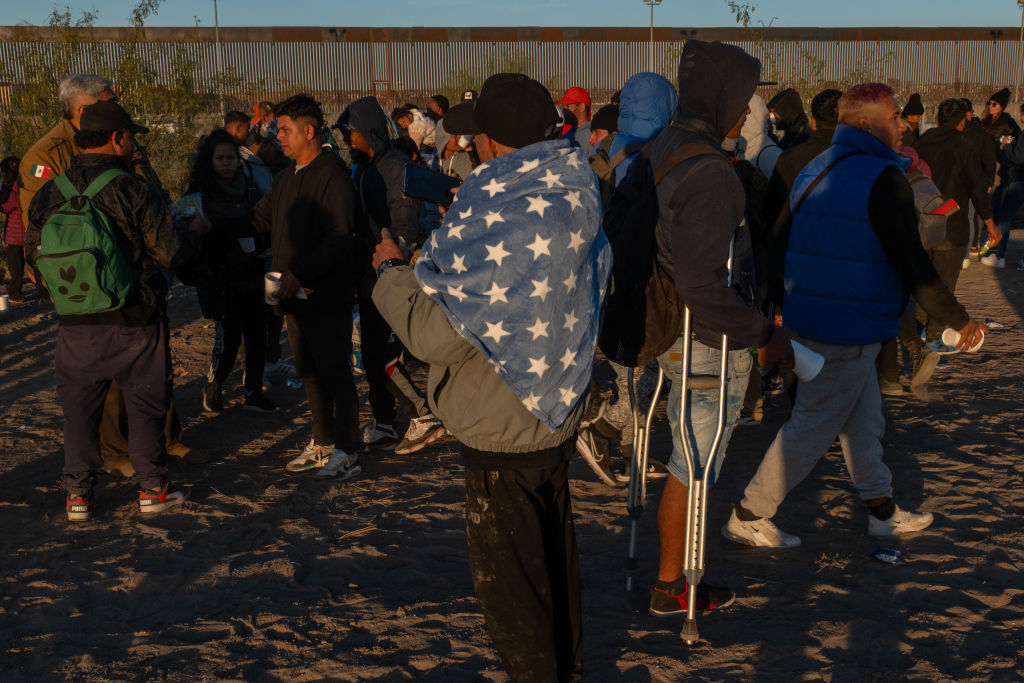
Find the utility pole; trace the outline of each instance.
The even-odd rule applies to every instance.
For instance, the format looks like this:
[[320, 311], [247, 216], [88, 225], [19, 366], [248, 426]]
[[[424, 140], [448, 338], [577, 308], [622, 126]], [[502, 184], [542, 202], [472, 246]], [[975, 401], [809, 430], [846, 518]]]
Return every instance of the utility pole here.
[[213, 0], [215, 13], [215, 44], [219, 95], [220, 101], [220, 111], [222, 119], [225, 114], [224, 89], [223, 76], [223, 69], [221, 47], [219, 32], [219, 18], [218, 13], [217, 0]]
[[1021, 101], [1022, 61], [1024, 58], [1024, 0], [1017, 0], [1017, 4], [1021, 9], [1021, 27], [1018, 48], [1016, 83], [1016, 100]]
[[1003, 32], [1002, 30], [990, 30], [990, 34], [992, 38], [992, 47], [990, 61], [990, 87], [995, 88], [995, 62], [997, 42], [998, 38], [1002, 36]]
[[650, 7], [650, 37], [649, 60], [649, 71], [654, 72], [654, 7], [661, 4], [662, 0], [644, 0], [644, 3]]

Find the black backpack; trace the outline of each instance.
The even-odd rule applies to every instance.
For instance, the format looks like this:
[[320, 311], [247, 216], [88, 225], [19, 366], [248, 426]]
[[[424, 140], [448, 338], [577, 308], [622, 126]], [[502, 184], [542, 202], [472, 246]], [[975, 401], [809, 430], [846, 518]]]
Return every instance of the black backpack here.
[[702, 155], [717, 156], [725, 160], [720, 151], [706, 144], [694, 143], [682, 145], [671, 153], [655, 170], [649, 160], [651, 146], [649, 142], [640, 151], [624, 179], [614, 190], [603, 214], [603, 226], [613, 251], [613, 263], [602, 327], [598, 341], [599, 348], [610, 361], [629, 367], [643, 367], [670, 348], [682, 331], [683, 303], [677, 292], [673, 278], [656, 260], [657, 246], [655, 231], [659, 216], [657, 186], [670, 170], [684, 161]]
[[[601, 143], [590, 157], [590, 164], [598, 179], [602, 205], [607, 206], [615, 187], [616, 181], [616, 170], [624, 162], [643, 148], [645, 143], [637, 142], [629, 144], [613, 156], [609, 156], [610, 141], [614, 139], [613, 136], [609, 136]], [[605, 144], [606, 140], [609, 144]]]

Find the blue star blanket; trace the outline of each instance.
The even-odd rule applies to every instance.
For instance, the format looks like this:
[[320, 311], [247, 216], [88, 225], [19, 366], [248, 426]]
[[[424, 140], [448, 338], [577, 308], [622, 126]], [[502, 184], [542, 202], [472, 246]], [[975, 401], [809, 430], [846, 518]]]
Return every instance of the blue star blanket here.
[[464, 181], [440, 228], [434, 230], [414, 268], [420, 287], [442, 307], [453, 325], [467, 341], [480, 350], [529, 411], [553, 430], [563, 423], [589, 386], [598, 330], [600, 309], [611, 267], [611, 248], [601, 226], [600, 200], [595, 177], [583, 152], [563, 139], [533, 144], [480, 166]]

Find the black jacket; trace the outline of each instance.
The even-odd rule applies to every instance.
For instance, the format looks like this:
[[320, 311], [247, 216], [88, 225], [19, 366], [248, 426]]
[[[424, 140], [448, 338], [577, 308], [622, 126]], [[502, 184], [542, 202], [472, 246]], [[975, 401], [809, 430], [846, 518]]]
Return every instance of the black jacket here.
[[[673, 277], [679, 294], [692, 313], [694, 335], [703, 343], [719, 347], [722, 334], [729, 334], [731, 347], [764, 346], [772, 334], [772, 325], [738, 290], [727, 286], [727, 261], [729, 246], [744, 217], [745, 201], [743, 186], [724, 154], [686, 160], [668, 173], [658, 187], [659, 217], [656, 229], [659, 262]], [[680, 145], [700, 142], [719, 152], [725, 135], [740, 118], [759, 80], [760, 63], [737, 47], [692, 40], [685, 45], [679, 71], [679, 102], [673, 122], [654, 139], [650, 159], [655, 168]]]
[[909, 122], [906, 122], [906, 128], [903, 133], [901, 138], [902, 146], [909, 147], [913, 147], [919, 139], [921, 135], [920, 128], [920, 121], [917, 128], [913, 127]]
[[340, 120], [344, 126], [357, 131], [368, 141], [374, 152], [372, 163], [360, 163], [355, 167], [354, 178], [357, 192], [369, 220], [366, 225], [367, 230], [360, 234], [360, 258], [365, 261], [360, 270], [369, 269], [369, 258], [375, 246], [380, 240], [380, 230], [387, 227], [397, 241], [401, 237], [410, 247], [420, 241], [420, 201], [406, 196], [402, 190], [403, 171], [406, 164], [412, 163], [407, 156], [395, 148], [390, 142], [387, 118], [374, 97], [365, 97], [351, 103], [342, 115]]
[[974, 150], [978, 157], [980, 162], [983, 176], [987, 187], [991, 187], [994, 183], [997, 170], [997, 156], [996, 151], [997, 145], [993, 145], [993, 139], [985, 130], [978, 119], [973, 118], [965, 124], [964, 134], [970, 147]]
[[965, 247], [971, 238], [967, 207], [969, 200], [974, 203], [975, 210], [983, 221], [992, 218], [992, 208], [980, 160], [964, 133], [948, 126], [940, 126], [924, 132], [915, 147], [920, 157], [930, 166], [934, 183], [945, 197], [956, 200], [962, 209], [948, 218], [947, 224], [946, 239], [935, 247], [938, 251]]
[[[169, 209], [159, 191], [143, 178], [133, 173], [129, 162], [116, 156], [103, 154], [82, 154], [72, 158], [66, 175], [77, 190], [82, 191], [99, 175], [112, 168], [122, 168], [126, 173], [114, 179], [95, 196], [94, 202], [120, 230], [117, 243], [129, 261], [140, 274], [137, 286], [124, 307], [118, 310], [95, 314], [59, 316], [59, 324], [103, 324], [129, 326], [141, 326], [153, 323], [156, 317], [164, 312], [168, 285], [160, 269], [173, 269], [187, 282], [192, 280], [199, 249], [199, 235], [191, 231], [176, 232]], [[34, 265], [40, 243], [42, 225], [66, 200], [52, 179], [41, 187], [31, 201], [26, 229], [25, 250], [29, 262]]]
[[999, 164], [998, 173], [1001, 184], [1008, 184], [1014, 181], [1024, 179], [1024, 167], [1013, 162], [1007, 154], [1009, 148], [1012, 143], [1005, 145], [999, 141], [1002, 137], [1013, 137], [1015, 143], [1021, 134], [1020, 128], [1012, 117], [1004, 111], [995, 119], [986, 118], [982, 119], [981, 124], [984, 130], [988, 133]]
[[820, 128], [811, 133], [805, 142], [784, 151], [777, 160], [765, 195], [763, 214], [767, 225], [774, 226], [789, 196], [792, 186], [800, 172], [808, 163], [831, 146], [831, 141], [835, 128]]
[[323, 150], [315, 159], [297, 172], [294, 162], [275, 176], [270, 191], [256, 206], [254, 217], [257, 230], [271, 234], [272, 270], [283, 273], [290, 270], [305, 289], [311, 290], [307, 302], [294, 298], [279, 303], [283, 313], [320, 313], [335, 309], [340, 301], [350, 301], [353, 290], [353, 239], [356, 204], [353, 184], [342, 161], [329, 150]]

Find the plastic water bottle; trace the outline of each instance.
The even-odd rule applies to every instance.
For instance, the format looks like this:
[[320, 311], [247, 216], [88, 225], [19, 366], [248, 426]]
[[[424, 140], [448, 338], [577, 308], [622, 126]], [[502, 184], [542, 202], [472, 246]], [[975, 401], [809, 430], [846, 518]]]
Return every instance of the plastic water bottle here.
[[984, 256], [988, 254], [991, 250], [995, 243], [992, 237], [988, 237], [985, 242], [982, 246], [979, 251], [979, 256]]

